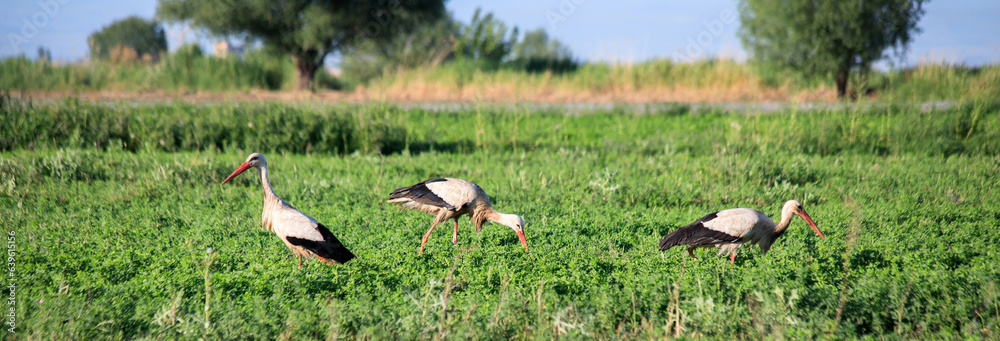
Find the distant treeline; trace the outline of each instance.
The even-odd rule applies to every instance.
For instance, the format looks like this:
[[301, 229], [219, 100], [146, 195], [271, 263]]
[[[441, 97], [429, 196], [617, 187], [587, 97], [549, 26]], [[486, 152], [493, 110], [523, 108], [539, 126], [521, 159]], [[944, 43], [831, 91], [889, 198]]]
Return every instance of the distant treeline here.
[[[320, 88], [350, 90], [360, 85], [389, 92], [413, 91], [412, 84], [421, 84], [423, 92], [456, 93], [467, 89], [475, 92], [516, 91], [509, 100], [534, 101], [540, 94], [607, 93], [642, 94], [646, 92], [669, 93], [701, 92], [703, 97], [688, 97], [687, 101], [703, 101], [714, 93], [715, 101], [733, 99], [718, 96], [730, 92], [749, 94], [781, 94], [780, 98], [795, 98], [797, 94], [808, 94], [831, 87], [822, 77], [812, 78], [778, 70], [760, 68], [728, 60], [708, 60], [680, 63], [664, 59], [632, 64], [583, 63], [563, 72], [531, 71], [513, 64], [490, 65], [472, 60], [447, 62], [440, 65], [421, 68], [390, 70], [363, 80], [348, 77], [338, 78], [323, 70], [317, 72], [317, 84]], [[144, 91], [155, 90], [178, 91], [202, 91], [293, 90], [297, 84], [294, 64], [285, 56], [254, 48], [240, 58], [219, 58], [203, 54], [197, 46], [189, 45], [163, 57], [159, 63], [119, 63], [96, 61], [62, 64], [19, 57], [0, 60], [0, 88], [9, 90], [50, 91]], [[915, 68], [873, 72], [852, 77], [852, 89], [859, 89], [858, 95], [889, 101], [969, 100], [975, 98], [1000, 98], [1000, 65], [977, 67], [941, 64], [924, 64]], [[757, 100], [767, 101], [767, 96]]]

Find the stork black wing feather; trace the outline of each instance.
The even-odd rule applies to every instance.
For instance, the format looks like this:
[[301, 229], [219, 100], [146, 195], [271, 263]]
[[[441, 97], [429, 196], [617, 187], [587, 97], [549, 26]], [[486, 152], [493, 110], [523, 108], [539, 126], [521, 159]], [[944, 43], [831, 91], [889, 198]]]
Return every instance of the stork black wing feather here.
[[448, 180], [444, 178], [435, 178], [433, 179], [429, 179], [408, 187], [405, 187], [394, 190], [390, 195], [390, 199], [406, 198], [418, 203], [439, 207], [442, 207], [453, 211], [458, 209], [448, 203], [429, 189], [426, 184]]
[[349, 250], [322, 224], [318, 224], [317, 228], [324, 240], [320, 241], [294, 237], [288, 237], [286, 238], [290, 244], [302, 247], [325, 259], [333, 260], [342, 264], [357, 257]]
[[660, 243], [660, 250], [666, 250], [677, 245], [699, 245], [714, 244], [728, 242], [735, 242], [741, 239], [739, 237], [730, 235], [726, 233], [707, 228], [704, 223], [716, 218], [718, 211], [707, 215], [688, 225], [677, 229], [673, 231], [663, 238]]

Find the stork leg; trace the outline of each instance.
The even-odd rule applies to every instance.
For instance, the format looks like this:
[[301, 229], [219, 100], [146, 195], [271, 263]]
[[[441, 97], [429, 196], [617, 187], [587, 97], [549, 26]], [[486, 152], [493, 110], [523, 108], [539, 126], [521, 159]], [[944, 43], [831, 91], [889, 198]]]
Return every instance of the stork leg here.
[[301, 269], [302, 264], [302, 260], [301, 256], [297, 256], [298, 260], [298, 269]]
[[453, 244], [457, 244], [457, 236], [458, 224], [458, 220], [456, 217], [454, 220], [454, 229], [453, 238], [452, 240]]
[[423, 237], [422, 239], [422, 243], [420, 249], [417, 256], [421, 255], [425, 245], [426, 244], [431, 233], [438, 223], [439, 223], [440, 219], [435, 219], [435, 220], [431, 227]]
[[328, 259], [321, 257], [317, 257], [325, 263], [330, 266], [333, 266]]
[[687, 249], [687, 251], [692, 259], [692, 260], [696, 260], [698, 259], [694, 256], [693, 251], [693, 250], [697, 248], [693, 246]]
[[734, 253], [731, 253], [730, 257], [731, 261], [731, 265], [734, 265], [735, 260], [736, 252], [732, 252]]

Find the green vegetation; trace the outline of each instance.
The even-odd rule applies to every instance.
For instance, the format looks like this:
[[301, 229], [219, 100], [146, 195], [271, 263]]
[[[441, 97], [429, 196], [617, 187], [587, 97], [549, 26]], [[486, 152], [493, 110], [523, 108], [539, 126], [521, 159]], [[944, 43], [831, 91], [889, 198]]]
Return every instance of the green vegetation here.
[[167, 50], [166, 36], [163, 27], [154, 21], [144, 19], [137, 16], [131, 16], [124, 19], [116, 21], [98, 31], [91, 34], [88, 38], [88, 45], [90, 49], [90, 56], [95, 59], [108, 60], [119, 62], [126, 62], [141, 59], [152, 61], [158, 60], [162, 51], [164, 54]]
[[[931, 62], [907, 69], [872, 70], [873, 63], [890, 58], [889, 50], [901, 57], [918, 28], [925, 0], [884, 0], [859, 3], [753, 0], [740, 1], [741, 37], [752, 58], [750, 65], [723, 58], [683, 62], [661, 59], [624, 64], [577, 61], [567, 47], [540, 28], [524, 33], [478, 8], [467, 24], [446, 13], [440, 0], [383, 1], [346, 1], [335, 6], [325, 2], [254, 0], [234, 4], [197, 0], [158, 0], [157, 18], [188, 24], [220, 38], [241, 40], [254, 49], [244, 58], [206, 58], [196, 47], [184, 46], [169, 55], [158, 56], [167, 46], [159, 24], [135, 16], [115, 22], [91, 36], [91, 61], [55, 64], [40, 47], [36, 62], [22, 56], [0, 60], [0, 90], [49, 91], [218, 91], [333, 89], [359, 90], [349, 98], [428, 102], [499, 102], [522, 101], [551, 102], [823, 102], [845, 97], [850, 84], [852, 99], [864, 98], [893, 103], [920, 101], [965, 101], [971, 98], [1000, 98], [1000, 65], [973, 67]], [[336, 79], [323, 68], [325, 58], [333, 52], [342, 57]], [[827, 87], [835, 77], [835, 90]]]
[[[291, 90], [295, 89], [296, 71], [291, 60], [264, 49], [251, 50], [242, 58], [219, 58], [204, 55], [197, 45], [187, 45], [179, 48], [176, 52], [163, 56], [158, 63], [120, 63], [93, 61], [61, 65], [46, 61], [34, 61], [21, 57], [0, 60], [0, 89], [13, 90], [94, 91], [153, 91], [157, 90], [174, 91], [246, 91], [254, 89], [273, 90]], [[320, 87], [335, 89], [341, 87], [335, 78], [321, 70], [315, 75]]]
[[[740, 0], [741, 26], [740, 34], [744, 45], [754, 61], [765, 67], [777, 67], [789, 69], [815, 77], [835, 79], [838, 98], [846, 97], [851, 72], [867, 73], [874, 62], [888, 58], [887, 50], [893, 49], [897, 56], [903, 56], [911, 39], [919, 30], [917, 23], [924, 13], [923, 6], [924, 0], [875, 0], [855, 2], [778, 1], [774, 0]], [[855, 95], [861, 92], [855, 88]]]
[[[913, 0], [839, 5], [816, 12], [808, 6], [787, 6], [764, 1], [746, 1], [741, 4], [744, 42], [755, 55], [750, 65], [723, 58], [682, 62], [667, 59], [649, 60], [634, 64], [582, 63], [574, 59], [568, 48], [539, 28], [522, 35], [489, 13], [477, 10], [467, 25], [441, 12], [436, 1], [406, 2], [406, 9], [387, 14], [378, 2], [357, 4], [376, 17], [356, 16], [342, 20], [339, 10], [301, 1], [283, 2], [280, 20], [259, 27], [264, 20], [244, 21], [242, 15], [272, 15], [256, 2], [220, 7], [213, 1], [161, 0], [158, 15], [171, 20], [187, 20], [218, 35], [243, 38], [251, 46], [260, 41], [264, 47], [253, 49], [243, 58], [217, 58], [203, 55], [195, 46], [183, 46], [157, 63], [137, 57], [63, 64], [41, 57], [35, 62], [23, 57], [0, 60], [0, 89], [36, 91], [203, 91], [291, 90], [309, 88], [356, 90], [355, 98], [375, 98], [388, 101], [499, 102], [522, 101], [547, 102], [821, 102], [844, 96], [848, 83], [855, 98], [866, 97], [880, 102], [953, 101], [1000, 97], [1000, 65], [973, 67], [934, 61], [907, 69], [871, 70], [871, 63], [887, 58], [885, 50], [904, 51], [922, 13], [922, 1]], [[334, 51], [342, 51], [341, 74], [335, 78], [321, 68], [323, 57]], [[803, 31], [829, 34], [793, 34], [795, 39], [777, 39], [772, 36]], [[780, 49], [768, 44], [774, 40], [795, 42]], [[826, 86], [836, 73], [837, 89]], [[864, 25], [881, 25], [892, 29], [878, 30]], [[317, 33], [316, 27], [338, 27]], [[362, 23], [367, 23], [364, 30], [351, 30]], [[788, 20], [757, 19], [788, 16]], [[288, 27], [299, 27], [292, 32], [282, 32]], [[829, 30], [830, 26], [849, 29]]]
[[323, 68], [325, 58], [332, 53], [343, 52], [368, 42], [382, 43], [424, 24], [435, 21], [444, 14], [443, 0], [368, 1], [362, 0], [332, 2], [328, 1], [288, 0], [281, 1], [261, 0], [226, 2], [195, 0], [158, 0], [157, 16], [173, 22], [185, 22], [219, 36], [236, 35], [259, 41], [271, 48], [281, 51], [295, 62], [298, 90], [313, 90], [314, 75]]
[[[543, 72], [518, 66], [490, 67], [481, 63], [466, 60], [449, 62], [429, 68], [395, 69], [381, 75], [381, 69], [364, 69], [367, 65], [360, 63], [352, 69], [373, 79], [367, 80], [349, 77], [338, 79], [321, 70], [316, 75], [319, 88], [350, 89], [362, 84], [371, 93], [405, 94], [419, 90], [411, 100], [434, 101], [439, 94], [446, 100], [464, 100], [445, 96], [466, 92], [488, 95], [496, 93], [498, 97], [483, 100], [551, 101], [551, 96], [562, 96], [555, 99], [588, 102], [602, 101], [655, 102], [670, 99], [681, 101], [814, 101], [822, 98], [825, 80], [775, 70], [767, 71], [729, 60], [707, 60], [681, 64], [670, 60], [654, 60], [631, 65], [622, 64], [590, 63], [569, 67], [572, 71], [559, 72], [552, 70]], [[192, 46], [182, 48], [155, 64], [137, 63], [119, 64], [98, 62], [61, 64], [44, 61], [32, 61], [24, 57], [0, 59], [0, 90], [89, 91], [102, 90], [125, 91], [203, 91], [294, 90], [297, 73], [291, 60], [264, 49], [251, 50], [243, 59], [206, 56]], [[928, 62], [912, 69], [893, 70], [852, 76], [852, 85], [865, 89], [878, 102], [959, 101], [977, 97], [1000, 98], [1000, 65], [973, 67]]]
[[570, 50], [556, 39], [550, 39], [543, 28], [527, 32], [521, 38], [517, 26], [508, 31], [507, 25], [489, 13], [484, 13], [478, 7], [467, 25], [448, 15], [434, 22], [422, 25], [411, 31], [405, 32], [386, 42], [365, 42], [345, 56], [340, 65], [347, 83], [358, 85], [365, 84], [378, 77], [403, 71], [432, 69], [439, 67], [463, 69], [467, 77], [469, 72], [490, 72], [502, 69], [516, 71], [561, 73], [575, 70], [579, 63], [573, 59]]
[[461, 24], [452, 21], [450, 17], [445, 17], [431, 24], [422, 25], [387, 42], [365, 41], [353, 49], [350, 53], [345, 54], [339, 64], [345, 82], [354, 85], [365, 84], [370, 80], [385, 73], [401, 69], [429, 68], [439, 66], [453, 56], [452, 48], [454, 44], [453, 40], [456, 28]]
[[[736, 102], [815, 101], [824, 99], [825, 80], [780, 70], [767, 70], [724, 59], [680, 63], [669, 60], [656, 60], [633, 64], [586, 63], [573, 71], [559, 74], [551, 72], [534, 73], [514, 68], [505, 68], [489, 71], [476, 64], [455, 62], [431, 69], [405, 70], [388, 74], [369, 82], [369, 88], [384, 89], [388, 94], [409, 92], [417, 84], [440, 93], [472, 92], [485, 95], [496, 93], [499, 101], [550, 101], [553, 94], [565, 96], [556, 99], [573, 102], [617, 101], [632, 102], [657, 102], [667, 100], [691, 102]], [[1000, 98], [1000, 64], [980, 67], [927, 63], [914, 68], [854, 75], [851, 80], [856, 88], [865, 90], [878, 102], [900, 103], [945, 100], [962, 101], [971, 98]]]
[[514, 47], [512, 64], [517, 65], [522, 69], [529, 72], [539, 72], [550, 71], [554, 73], [560, 73], [573, 71], [579, 66], [577, 61], [574, 60], [570, 51], [563, 43], [555, 39], [551, 39], [544, 29], [537, 29], [533, 31], [526, 32], [522, 40]]
[[519, 37], [519, 30], [515, 26], [511, 31], [507, 30], [506, 24], [495, 18], [491, 12], [481, 16], [481, 8], [477, 8], [469, 25], [461, 25], [457, 30], [453, 51], [457, 60], [473, 60], [482, 62], [495, 68], [506, 58], [510, 55], [516, 44]]
[[[255, 104], [157, 105], [68, 101], [39, 104], [4, 99], [0, 104], [0, 224], [16, 231], [17, 336], [35, 339], [139, 339], [416, 338], [472, 339], [705, 337], [730, 339], [894, 337], [996, 339], [1000, 334], [1000, 253], [1000, 194], [996, 185], [1000, 167], [1000, 105], [981, 101], [923, 113], [918, 106], [882, 105], [769, 113], [693, 112], [684, 105], [660, 105], [638, 114], [622, 109], [576, 114], [555, 110], [477, 108], [458, 112], [435, 112], [377, 104], [350, 106]], [[706, 250], [699, 261], [690, 261], [683, 250], [657, 251], [662, 235], [716, 209], [753, 206], [773, 215], [788, 198], [801, 200], [828, 239], [820, 240], [799, 220], [764, 258], [756, 247], [744, 248], [734, 265]], [[476, 181], [490, 193], [498, 210], [524, 215], [531, 252], [526, 255], [509, 229], [493, 224], [477, 236], [463, 219], [457, 247], [447, 231], [433, 234], [422, 257], [415, 253], [432, 218], [416, 212], [401, 212], [383, 202], [391, 189], [442, 174]], [[255, 175], [236, 178], [233, 185], [218, 185], [252, 150], [267, 153], [277, 194], [326, 225], [361, 258], [333, 268], [314, 261], [296, 271], [294, 257], [274, 235], [259, 229], [261, 191]]]

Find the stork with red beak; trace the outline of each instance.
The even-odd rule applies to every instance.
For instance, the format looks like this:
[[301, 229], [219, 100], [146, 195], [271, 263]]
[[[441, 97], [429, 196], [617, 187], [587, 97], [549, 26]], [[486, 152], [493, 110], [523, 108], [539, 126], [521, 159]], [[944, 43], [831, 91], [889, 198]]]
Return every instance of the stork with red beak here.
[[419, 210], [435, 216], [433, 224], [423, 237], [418, 255], [421, 255], [431, 233], [438, 223], [444, 222], [450, 219], [454, 220], [453, 244], [457, 244], [458, 218], [468, 213], [478, 233], [486, 221], [492, 221], [509, 227], [514, 230], [527, 253], [528, 248], [523, 229], [524, 223], [520, 216], [513, 214], [503, 214], [493, 209], [490, 200], [481, 187], [469, 181], [451, 178], [436, 178], [420, 182], [414, 185], [397, 189], [391, 193], [389, 203], [401, 203], [403, 208]]
[[275, 194], [268, 180], [267, 162], [263, 155], [254, 153], [230, 175], [221, 183], [224, 184], [252, 167], [259, 171], [264, 194], [262, 220], [263, 228], [276, 234], [298, 258], [298, 268], [301, 268], [302, 258], [308, 258], [315, 256], [327, 264], [332, 266], [331, 261], [338, 263], [344, 263], [356, 257], [322, 224], [294, 208]]
[[754, 209], [744, 208], [728, 209], [709, 214], [686, 226], [676, 229], [663, 238], [660, 243], [660, 251], [666, 250], [677, 245], [691, 245], [687, 250], [692, 259], [697, 259], [692, 252], [697, 248], [719, 248], [719, 255], [728, 255], [733, 265], [740, 246], [747, 242], [759, 244], [763, 255], [766, 254], [776, 239], [784, 234], [791, 222], [793, 214], [804, 219], [821, 238], [826, 239], [803, 208], [802, 204], [794, 199], [785, 203], [781, 212], [781, 219], [777, 224], [763, 213]]

